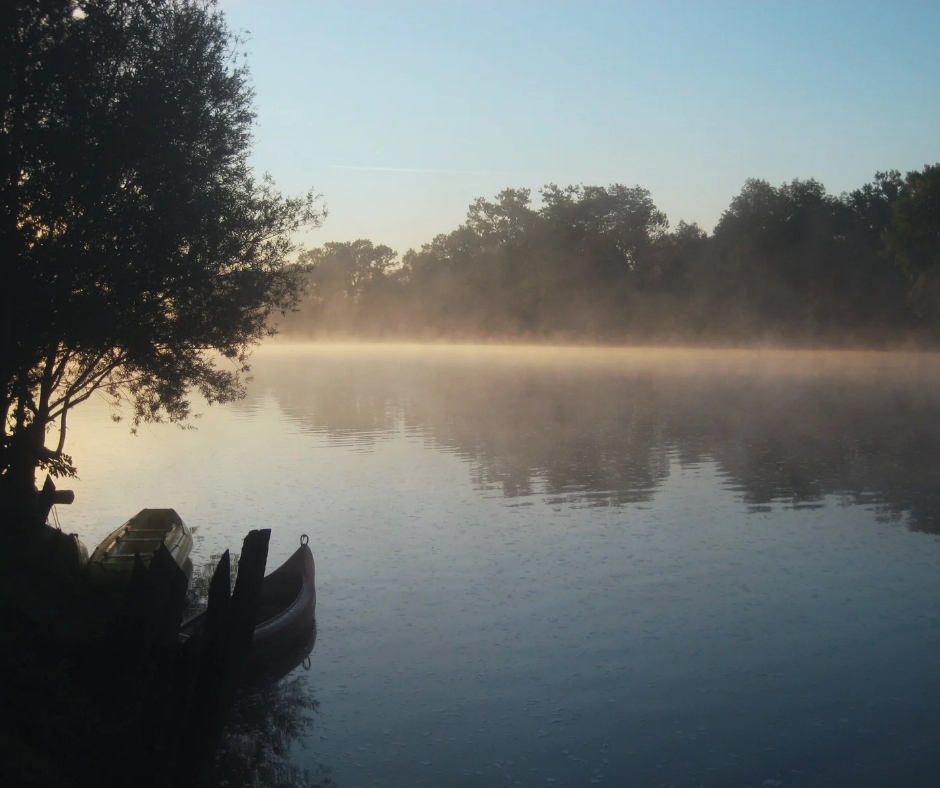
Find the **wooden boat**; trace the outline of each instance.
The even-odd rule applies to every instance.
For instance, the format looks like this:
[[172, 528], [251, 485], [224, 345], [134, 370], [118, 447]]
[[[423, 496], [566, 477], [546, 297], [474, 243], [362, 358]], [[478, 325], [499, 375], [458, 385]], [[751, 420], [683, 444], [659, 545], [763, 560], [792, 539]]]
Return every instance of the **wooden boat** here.
[[191, 577], [192, 567], [189, 556], [193, 543], [192, 532], [173, 509], [144, 509], [106, 537], [97, 547], [88, 561], [87, 569], [92, 579], [109, 578], [129, 578], [137, 553], [147, 565], [158, 547], [163, 543], [179, 566]]
[[[271, 681], [285, 675], [307, 658], [312, 650], [316, 636], [315, 614], [316, 602], [314, 558], [304, 535], [298, 548], [282, 565], [264, 577], [248, 663], [250, 678], [256, 681]], [[180, 631], [181, 640], [186, 640], [201, 629], [205, 620], [205, 612], [185, 622]]]

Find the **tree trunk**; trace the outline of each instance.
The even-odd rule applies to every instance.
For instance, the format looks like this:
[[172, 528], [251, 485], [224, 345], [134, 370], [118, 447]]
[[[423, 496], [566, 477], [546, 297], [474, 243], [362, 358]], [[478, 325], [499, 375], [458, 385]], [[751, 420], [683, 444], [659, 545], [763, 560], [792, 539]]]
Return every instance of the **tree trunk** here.
[[44, 445], [44, 432], [42, 425], [30, 424], [19, 433], [10, 436], [9, 442], [4, 451], [5, 468], [0, 480], [0, 511], [8, 527], [27, 527], [42, 525], [43, 519], [37, 509], [37, 491], [35, 479]]

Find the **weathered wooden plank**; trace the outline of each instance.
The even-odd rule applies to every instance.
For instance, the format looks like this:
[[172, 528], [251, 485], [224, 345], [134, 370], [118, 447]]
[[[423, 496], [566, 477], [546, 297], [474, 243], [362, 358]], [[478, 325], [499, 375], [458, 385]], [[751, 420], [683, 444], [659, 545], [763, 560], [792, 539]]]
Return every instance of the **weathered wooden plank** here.
[[[213, 713], [221, 679], [219, 668], [224, 660], [227, 627], [229, 617], [231, 588], [229, 551], [226, 550], [217, 566], [210, 584], [204, 628], [195, 636], [199, 639], [191, 704], [193, 708], [188, 727], [192, 729], [198, 729], [206, 724], [206, 718]], [[191, 735], [198, 736], [197, 730], [190, 730]]]
[[245, 538], [239, 564], [239, 570], [232, 598], [228, 669], [231, 675], [226, 677], [235, 688], [227, 688], [232, 695], [243, 677], [251, 646], [262, 591], [271, 531], [268, 529], [252, 530]]
[[123, 612], [124, 626], [122, 654], [126, 667], [133, 668], [144, 664], [154, 648], [175, 646], [181, 618], [185, 605], [185, 593], [187, 578], [171, 556], [165, 546], [161, 544], [151, 560], [149, 568], [141, 572], [137, 562], [141, 562], [139, 556], [135, 556], [135, 564], [130, 584], [126, 593], [126, 604]]
[[[198, 784], [202, 773], [220, 739], [224, 723], [245, 673], [261, 594], [271, 529], [249, 531], [243, 543], [235, 587], [230, 599], [223, 593], [221, 579], [215, 591], [217, 598], [213, 600], [213, 587], [221, 573], [218, 568], [211, 584], [198, 677], [193, 691], [187, 728], [189, 733], [182, 744], [187, 750], [181, 754], [175, 785], [192, 786]], [[228, 608], [224, 616], [222, 609], [227, 603]]]
[[117, 664], [114, 669], [127, 671], [129, 663], [135, 661], [143, 649], [141, 644], [144, 639], [146, 624], [144, 617], [147, 604], [146, 598], [150, 587], [148, 580], [148, 568], [138, 553], [135, 557], [131, 576], [124, 594], [124, 599], [117, 617], [114, 654]]
[[198, 784], [200, 775], [213, 751], [224, 721], [219, 701], [222, 682], [222, 667], [225, 663], [231, 603], [231, 563], [227, 549], [218, 563], [210, 583], [204, 627], [194, 635], [195, 641], [185, 648], [186, 658], [192, 670], [183, 704], [183, 712], [179, 720], [183, 733], [180, 740], [174, 786], [189, 786]]
[[53, 505], [70, 505], [74, 503], [75, 497], [75, 492], [72, 490], [58, 490], [58, 489], [53, 492], [52, 501]]
[[158, 648], [176, 650], [178, 643], [178, 635], [182, 620], [182, 616], [187, 604], [186, 597], [188, 578], [176, 562], [165, 545], [161, 544], [151, 561], [150, 573], [158, 572], [160, 589], [162, 593], [159, 606], [153, 624], [153, 646]]

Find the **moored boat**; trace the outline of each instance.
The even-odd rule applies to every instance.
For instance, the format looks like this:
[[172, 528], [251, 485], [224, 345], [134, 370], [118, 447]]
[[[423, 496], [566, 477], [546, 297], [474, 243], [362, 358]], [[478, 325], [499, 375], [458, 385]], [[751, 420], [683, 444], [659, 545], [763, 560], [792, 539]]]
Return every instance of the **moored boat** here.
[[[299, 547], [282, 565], [264, 577], [248, 662], [248, 671], [253, 680], [274, 680], [284, 675], [305, 660], [312, 650], [316, 636], [315, 614], [316, 602], [314, 558], [307, 542], [307, 537], [303, 536]], [[201, 629], [205, 621], [205, 613], [201, 613], [185, 623], [180, 630], [181, 639], [186, 640]]]
[[97, 547], [88, 561], [87, 570], [92, 578], [122, 578], [130, 576], [137, 554], [147, 564], [162, 543], [174, 560], [189, 576], [193, 570], [189, 556], [193, 543], [192, 532], [173, 509], [144, 509], [106, 537]]

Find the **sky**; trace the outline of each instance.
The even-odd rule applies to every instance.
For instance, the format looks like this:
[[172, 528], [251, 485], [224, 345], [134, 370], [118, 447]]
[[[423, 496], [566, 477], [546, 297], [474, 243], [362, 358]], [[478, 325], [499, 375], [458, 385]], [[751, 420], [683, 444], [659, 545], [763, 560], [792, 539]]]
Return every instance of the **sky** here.
[[269, 172], [284, 193], [297, 194], [311, 188], [322, 195], [330, 214], [322, 226], [299, 238], [307, 246], [366, 238], [404, 253], [458, 227], [475, 197], [491, 198], [504, 188], [530, 187], [536, 202], [544, 184], [641, 185], [675, 225], [681, 219], [711, 230], [749, 176], [779, 184], [797, 178], [817, 178], [834, 194], [860, 187], [882, 169], [909, 171], [940, 160], [940, 2], [736, 1], [632, 2], [408, 1], [220, 0], [230, 28], [246, 34], [245, 50], [256, 95], [257, 120], [252, 164], [258, 172]]

